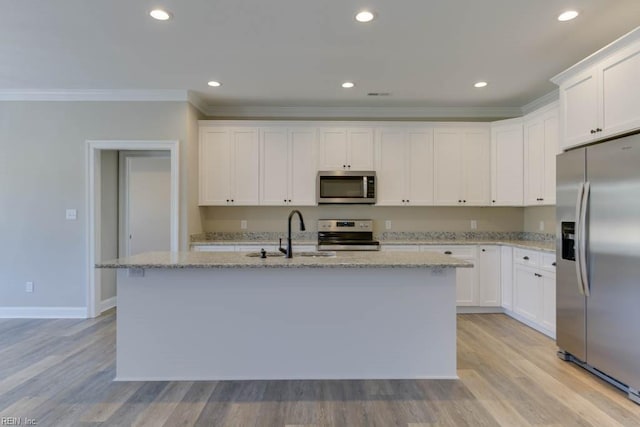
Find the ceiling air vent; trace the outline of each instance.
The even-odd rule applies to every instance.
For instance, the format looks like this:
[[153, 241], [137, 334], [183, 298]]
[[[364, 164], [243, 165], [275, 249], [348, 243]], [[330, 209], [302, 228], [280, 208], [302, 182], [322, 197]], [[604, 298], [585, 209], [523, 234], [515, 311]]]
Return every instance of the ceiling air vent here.
[[370, 96], [390, 96], [390, 93], [388, 92], [371, 92], [366, 95]]

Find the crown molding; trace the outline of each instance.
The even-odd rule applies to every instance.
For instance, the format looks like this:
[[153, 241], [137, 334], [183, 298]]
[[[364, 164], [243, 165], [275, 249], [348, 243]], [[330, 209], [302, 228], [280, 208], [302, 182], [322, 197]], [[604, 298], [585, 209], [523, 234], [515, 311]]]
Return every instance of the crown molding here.
[[203, 114], [206, 115], [208, 111], [209, 107], [202, 97], [196, 93], [192, 91], [187, 91], [187, 101], [193, 106], [197, 109]]
[[206, 112], [207, 116], [213, 118], [303, 118], [326, 119], [416, 119], [442, 119], [449, 118], [472, 119], [491, 119], [517, 117], [522, 115], [522, 109], [518, 107], [330, 107], [326, 106], [318, 107], [303, 106], [297, 107], [269, 106], [223, 106], [209, 105]]
[[182, 90], [73, 90], [59, 89], [61, 90], [0, 90], [0, 101], [178, 101], [191, 102], [189, 98], [188, 91]]
[[525, 105], [521, 109], [522, 115], [526, 115], [554, 102], [559, 100], [559, 89], [556, 89], [544, 95]]

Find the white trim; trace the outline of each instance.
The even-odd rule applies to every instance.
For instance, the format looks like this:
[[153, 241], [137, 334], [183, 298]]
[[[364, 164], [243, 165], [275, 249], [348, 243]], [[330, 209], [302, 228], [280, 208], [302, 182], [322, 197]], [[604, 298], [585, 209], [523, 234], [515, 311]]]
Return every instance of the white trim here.
[[556, 89], [542, 96], [527, 104], [522, 107], [522, 114], [525, 115], [535, 111], [541, 108], [554, 102], [559, 101], [559, 90], [557, 87]]
[[501, 307], [476, 306], [475, 306], [456, 306], [456, 313], [459, 314], [500, 314], [505, 312], [503, 308]]
[[205, 112], [209, 116], [215, 118], [233, 118], [248, 117], [257, 118], [261, 117], [270, 118], [347, 118], [352, 119], [359, 118], [378, 119], [383, 118], [406, 119], [427, 119], [431, 118], [446, 119], [456, 118], [481, 119], [494, 119], [518, 117], [522, 115], [522, 109], [518, 107], [378, 107], [334, 107], [324, 106], [320, 107], [302, 106], [297, 107], [291, 106], [224, 106], [208, 105]]
[[545, 328], [539, 324], [524, 317], [511, 310], [506, 310], [505, 308], [504, 313], [509, 316], [523, 324], [555, 340], [556, 336], [554, 331], [549, 330]]
[[180, 164], [179, 141], [116, 140], [112, 141], [106, 140], [99, 141], [87, 140], [85, 169], [87, 202], [87, 258], [86, 262], [87, 280], [87, 304], [86, 313], [88, 317], [95, 317], [100, 314], [101, 275], [95, 267], [96, 261], [101, 258], [101, 245], [99, 228], [101, 211], [100, 207], [101, 193], [100, 154], [101, 150], [108, 150], [169, 151], [171, 159], [171, 251], [175, 252], [179, 250], [180, 235], [179, 224], [180, 202], [179, 186]]
[[117, 306], [117, 296], [115, 296], [101, 301], [100, 304], [100, 313], [102, 313], [112, 308]]
[[71, 318], [87, 318], [87, 311], [86, 307], [0, 307], [0, 318]]
[[187, 98], [188, 102], [201, 112], [201, 113], [206, 115], [209, 107], [206, 102], [200, 95], [195, 92], [191, 91], [187, 91]]
[[0, 101], [179, 101], [190, 102], [189, 98], [188, 91], [184, 90], [94, 90], [96, 89], [83, 90], [51, 89], [53, 90], [0, 90]]
[[606, 58], [640, 40], [640, 27], [637, 27], [589, 56], [553, 77], [549, 80], [559, 86], [568, 78], [591, 67]]
[[[369, 378], [360, 378], [327, 377], [315, 375], [308, 376], [293, 376], [284, 378], [280, 377], [273, 377], [256, 378], [255, 376], [239, 377], [221, 377], [209, 378], [201, 376], [169, 376], [165, 377], [145, 376], [136, 377], [130, 376], [116, 376], [113, 381], [121, 382], [122, 381], [231, 381], [270, 380], [274, 381], [287, 380], [309, 380], [311, 377], [314, 380], [361, 380], [365, 379], [380, 380], [389, 380], [400, 379], [396, 376], [380, 375], [373, 375]], [[407, 379], [416, 380], [459, 380], [459, 375], [436, 375], [430, 376], [417, 376]]]
[[458, 122], [446, 121], [366, 121], [359, 120], [357, 121], [319, 120], [295, 120], [291, 121], [285, 120], [198, 120], [198, 125], [201, 127], [211, 126], [216, 127], [224, 126], [229, 127], [258, 127], [267, 128], [271, 127], [306, 128], [317, 126], [353, 127], [372, 128], [378, 129], [383, 128], [396, 128], [406, 129], [408, 126], [415, 129], [424, 128], [479, 128], [486, 127], [488, 130], [493, 122], [489, 121], [462, 121]]
[[551, 113], [557, 114], [557, 110], [559, 109], [559, 99], [550, 103], [531, 112], [524, 116], [524, 119], [527, 120]]

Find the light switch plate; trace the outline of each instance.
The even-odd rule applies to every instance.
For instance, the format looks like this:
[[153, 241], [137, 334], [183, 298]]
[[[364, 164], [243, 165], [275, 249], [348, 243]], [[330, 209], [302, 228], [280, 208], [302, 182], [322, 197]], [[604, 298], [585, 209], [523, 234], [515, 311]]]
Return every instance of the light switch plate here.
[[240, 224], [240, 228], [243, 229], [247, 229], [247, 220], [241, 220]]
[[385, 229], [387, 230], [391, 230], [392, 226], [391, 220], [386, 220], [385, 223]]
[[476, 230], [477, 228], [477, 221], [475, 220], [471, 220], [470, 223], [470, 227], [472, 230]]
[[25, 292], [32, 293], [34, 291], [34, 287], [33, 282], [29, 281], [25, 283]]
[[539, 231], [544, 231], [545, 228], [544, 221], [540, 221], [539, 224]]
[[76, 220], [77, 218], [77, 209], [66, 209], [66, 219], [69, 220]]

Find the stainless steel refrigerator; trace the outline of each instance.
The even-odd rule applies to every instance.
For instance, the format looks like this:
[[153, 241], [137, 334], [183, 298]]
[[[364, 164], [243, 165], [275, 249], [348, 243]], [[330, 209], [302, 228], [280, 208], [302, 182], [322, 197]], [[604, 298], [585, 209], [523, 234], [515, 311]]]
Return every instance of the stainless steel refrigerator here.
[[565, 152], [557, 156], [557, 343], [560, 357], [578, 364], [627, 392], [630, 398], [640, 405], [640, 268], [640, 133]]

